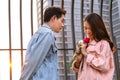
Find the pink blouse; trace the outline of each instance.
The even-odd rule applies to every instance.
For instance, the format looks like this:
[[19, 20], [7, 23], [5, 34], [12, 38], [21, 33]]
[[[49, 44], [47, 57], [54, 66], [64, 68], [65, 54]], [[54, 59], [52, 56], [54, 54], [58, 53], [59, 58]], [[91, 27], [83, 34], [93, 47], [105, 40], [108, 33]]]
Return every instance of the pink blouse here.
[[[87, 57], [84, 58], [83, 68], [82, 69], [79, 69], [78, 74], [78, 80], [112, 80], [114, 72], [114, 63], [113, 56], [113, 52], [112, 52], [108, 42], [104, 40], [102, 40], [98, 42], [94, 41], [90, 42], [86, 50], [88, 54]], [[81, 66], [79, 67], [81, 68]]]

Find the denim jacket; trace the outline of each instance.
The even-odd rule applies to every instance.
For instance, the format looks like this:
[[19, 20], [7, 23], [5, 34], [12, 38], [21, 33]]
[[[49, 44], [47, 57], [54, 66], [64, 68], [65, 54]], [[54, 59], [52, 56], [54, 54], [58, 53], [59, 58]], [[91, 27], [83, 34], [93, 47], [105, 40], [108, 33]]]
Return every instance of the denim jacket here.
[[26, 50], [25, 60], [21, 75], [20, 80], [58, 80], [57, 64], [57, 48], [55, 44], [55, 38], [53, 30], [46, 24], [43, 24], [41, 28], [33, 35], [28, 45], [27, 52]]

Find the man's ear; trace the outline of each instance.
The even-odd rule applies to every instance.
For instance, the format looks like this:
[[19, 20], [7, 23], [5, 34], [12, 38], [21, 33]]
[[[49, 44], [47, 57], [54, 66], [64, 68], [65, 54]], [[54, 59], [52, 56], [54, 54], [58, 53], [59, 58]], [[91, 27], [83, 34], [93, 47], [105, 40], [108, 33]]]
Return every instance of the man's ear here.
[[57, 17], [55, 15], [51, 17], [51, 21], [54, 21]]

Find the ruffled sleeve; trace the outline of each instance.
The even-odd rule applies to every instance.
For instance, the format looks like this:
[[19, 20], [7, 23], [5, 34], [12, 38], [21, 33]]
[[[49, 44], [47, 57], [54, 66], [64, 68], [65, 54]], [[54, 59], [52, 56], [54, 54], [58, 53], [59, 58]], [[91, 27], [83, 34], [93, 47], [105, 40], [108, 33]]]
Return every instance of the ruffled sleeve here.
[[98, 70], [103, 71], [108, 71], [110, 68], [111, 67], [110, 63], [112, 56], [111, 58], [112, 52], [108, 42], [104, 40], [99, 41], [101, 42], [96, 43], [96, 45], [90, 45], [87, 50], [88, 54], [87, 59], [86, 57], [86, 62], [92, 67]]

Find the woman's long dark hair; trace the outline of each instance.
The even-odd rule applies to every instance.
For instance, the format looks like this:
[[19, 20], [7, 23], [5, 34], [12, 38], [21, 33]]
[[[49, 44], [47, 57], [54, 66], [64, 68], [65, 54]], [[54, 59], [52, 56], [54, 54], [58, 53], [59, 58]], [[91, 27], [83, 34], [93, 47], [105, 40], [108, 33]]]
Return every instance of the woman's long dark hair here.
[[109, 42], [111, 49], [112, 50], [114, 46], [113, 42], [111, 40], [106, 28], [104, 23], [102, 19], [99, 15], [95, 13], [93, 13], [89, 14], [89, 15], [85, 17], [84, 21], [87, 21], [89, 24], [90, 25], [93, 37], [94, 40], [95, 38], [95, 41], [105, 40]]

